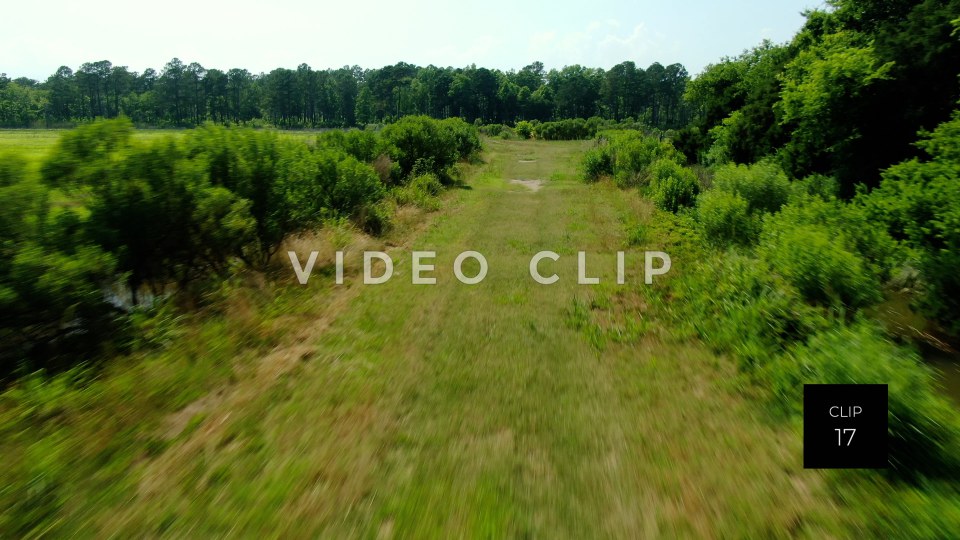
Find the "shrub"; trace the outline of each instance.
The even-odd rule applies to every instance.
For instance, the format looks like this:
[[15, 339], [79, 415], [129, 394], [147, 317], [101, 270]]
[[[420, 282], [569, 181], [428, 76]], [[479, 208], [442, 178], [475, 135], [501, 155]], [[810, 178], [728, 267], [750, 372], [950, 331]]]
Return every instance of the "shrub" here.
[[584, 180], [589, 181], [595, 181], [604, 176], [612, 175], [613, 171], [613, 164], [608, 145], [594, 147], [585, 153], [581, 163], [581, 173]]
[[778, 166], [770, 162], [761, 162], [751, 165], [739, 165], [729, 164], [718, 167], [715, 173], [713, 184], [714, 189], [722, 190], [739, 195], [748, 202], [748, 208], [751, 213], [762, 212], [776, 212], [787, 202], [790, 192], [790, 184], [788, 178]]
[[660, 209], [672, 212], [676, 212], [680, 209], [694, 204], [699, 187], [695, 174], [691, 171], [681, 166], [669, 159], [662, 159], [651, 165], [651, 181], [650, 188], [652, 201]]
[[439, 122], [426, 116], [407, 116], [384, 128], [382, 136], [392, 158], [399, 163], [402, 177], [406, 178], [412, 174], [418, 163], [423, 164], [430, 163], [429, 171], [444, 180], [449, 180], [448, 171], [458, 160], [470, 158], [482, 148], [480, 140], [475, 127], [458, 118], [450, 118]]
[[643, 183], [643, 179], [649, 175], [649, 169], [656, 161], [663, 159], [680, 163], [685, 162], [685, 158], [667, 141], [661, 141], [652, 137], [644, 137], [638, 132], [626, 132], [614, 132], [609, 135], [616, 184], [621, 187], [637, 186]]
[[515, 131], [517, 135], [523, 139], [528, 139], [532, 137], [533, 131], [533, 124], [528, 121], [518, 121], [515, 126]]
[[595, 135], [597, 127], [596, 123], [590, 124], [585, 120], [581, 118], [576, 118], [572, 119], [566, 119], [553, 122], [544, 122], [533, 127], [533, 134], [538, 138], [544, 140], [574, 140], [589, 139]]
[[835, 178], [818, 174], [814, 174], [799, 180], [796, 180], [791, 183], [791, 198], [815, 196], [828, 201], [839, 197], [839, 184]]
[[785, 350], [796, 341], [804, 339], [827, 323], [813, 308], [805, 304], [796, 289], [772, 271], [767, 262], [732, 252], [727, 252], [697, 264], [693, 271], [684, 274], [674, 299], [691, 312], [687, 318], [701, 337], [717, 350], [734, 353], [745, 368], [765, 363], [775, 354]]
[[371, 131], [359, 130], [344, 131], [340, 130], [332, 130], [320, 134], [317, 138], [317, 146], [342, 150], [358, 160], [367, 163], [371, 162], [382, 153], [381, 143], [377, 134]]
[[503, 124], [488, 124], [479, 128], [480, 133], [490, 137], [497, 137], [505, 139], [509, 139], [512, 132], [511, 128]]
[[886, 280], [895, 266], [904, 258], [903, 250], [884, 229], [881, 225], [871, 218], [862, 204], [847, 204], [835, 199], [825, 200], [819, 197], [794, 195], [790, 203], [781, 208], [782, 219], [791, 221], [798, 226], [811, 225], [825, 227], [829, 230], [841, 233], [849, 249], [859, 254], [869, 269], [881, 281]]
[[925, 312], [932, 316], [952, 335], [960, 335], [960, 257], [960, 156], [960, 112], [955, 112], [953, 119], [941, 125], [925, 140], [917, 144], [929, 154], [927, 162], [915, 159], [892, 166], [884, 172], [880, 187], [868, 195], [860, 196], [867, 220], [884, 224], [890, 235], [917, 250], [920, 256], [920, 271], [925, 286], [921, 304]]
[[400, 165], [402, 178], [410, 176], [417, 161], [431, 159], [435, 168], [433, 172], [441, 174], [456, 162], [459, 156], [457, 146], [451, 131], [440, 129], [439, 122], [426, 116], [407, 116], [385, 127], [382, 132], [382, 137], [389, 146], [391, 158]]
[[45, 182], [52, 186], [69, 189], [85, 185], [94, 185], [105, 179], [111, 172], [110, 159], [130, 147], [133, 128], [131, 121], [124, 119], [115, 119], [89, 123], [64, 133], [41, 166], [41, 175]]
[[[281, 140], [275, 132], [257, 131], [247, 128], [228, 128], [209, 124], [187, 132], [181, 143], [184, 157], [194, 163], [198, 174], [206, 174], [211, 185], [225, 187], [238, 196], [250, 201], [250, 212], [255, 222], [255, 246], [246, 253], [248, 262], [264, 264], [271, 258], [283, 239], [292, 229], [291, 211], [304, 213], [308, 210], [298, 210], [287, 204], [288, 183], [297, 182], [297, 178], [287, 178], [290, 171], [298, 169], [290, 163], [307, 153], [307, 148], [291, 140]], [[176, 164], [175, 158], [157, 159], [154, 167], [163, 167], [163, 163]], [[154, 174], [145, 170], [143, 174]], [[297, 174], [307, 174], [302, 170]]]
[[330, 193], [327, 202], [332, 214], [359, 217], [360, 213], [379, 202], [384, 196], [384, 188], [375, 172], [371, 167], [349, 156], [338, 161], [336, 170], [337, 174], [336, 180]]
[[476, 127], [472, 126], [459, 117], [452, 117], [440, 121], [440, 128], [450, 134], [454, 141], [454, 146], [456, 154], [455, 161], [473, 159], [477, 153], [482, 150], [482, 144]]
[[6, 187], [15, 184], [24, 178], [26, 173], [27, 163], [26, 159], [19, 154], [10, 151], [0, 152], [0, 188]]
[[783, 214], [768, 216], [764, 220], [759, 249], [760, 256], [770, 262], [771, 266], [799, 290], [808, 301], [836, 307], [858, 308], [881, 300], [879, 281], [861, 255], [851, 248], [852, 242], [840, 231], [796, 219], [794, 211]]
[[697, 215], [699, 223], [707, 240], [716, 246], [723, 247], [733, 244], [744, 245], [750, 245], [756, 241], [759, 230], [759, 224], [756, 218], [749, 214], [747, 201], [738, 195], [718, 190], [710, 190], [697, 197]]
[[429, 210], [435, 210], [439, 208], [439, 201], [437, 197], [443, 192], [443, 185], [437, 177], [433, 174], [427, 173], [416, 177], [405, 186], [400, 187], [394, 190], [393, 195], [398, 204], [405, 205], [412, 205]]
[[[20, 370], [27, 373], [39, 369], [64, 368], [79, 360], [88, 360], [103, 352], [120, 328], [117, 311], [107, 300], [103, 291], [115, 278], [116, 259], [90, 242], [87, 234], [85, 212], [71, 208], [56, 209], [50, 205], [48, 192], [42, 184], [26, 177], [26, 161], [10, 154], [0, 166], [0, 199], [4, 202], [0, 215], [0, 352], [0, 379]], [[103, 166], [86, 163], [67, 153], [55, 157], [65, 174], [73, 174], [80, 168], [87, 172], [97, 169], [99, 178]], [[85, 175], [66, 179], [47, 177], [49, 184], [72, 185]], [[74, 135], [69, 142], [89, 148], [89, 142]]]

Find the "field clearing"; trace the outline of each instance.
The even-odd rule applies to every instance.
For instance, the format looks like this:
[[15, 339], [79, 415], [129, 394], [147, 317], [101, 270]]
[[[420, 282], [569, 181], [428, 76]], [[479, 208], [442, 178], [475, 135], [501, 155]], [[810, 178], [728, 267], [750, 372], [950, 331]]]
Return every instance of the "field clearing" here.
[[[52, 150], [61, 135], [70, 130], [66, 129], [0, 129], [0, 153], [10, 150], [25, 157], [35, 166]], [[136, 129], [133, 136], [134, 140], [149, 140], [169, 136], [178, 137], [185, 133], [186, 129]], [[314, 139], [321, 131], [312, 130], [294, 131], [284, 131], [278, 130], [283, 136], [298, 139]]]

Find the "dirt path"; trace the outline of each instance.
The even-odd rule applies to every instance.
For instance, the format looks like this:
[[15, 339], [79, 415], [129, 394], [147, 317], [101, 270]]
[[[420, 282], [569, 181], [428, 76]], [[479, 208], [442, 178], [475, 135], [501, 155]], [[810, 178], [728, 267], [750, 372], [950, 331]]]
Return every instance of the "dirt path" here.
[[[816, 536], [818, 522], [836, 519], [815, 476], [801, 474], [800, 444], [732, 390], [732, 367], [699, 345], [672, 341], [659, 321], [648, 321], [634, 339], [596, 344], [576, 322], [578, 306], [601, 309], [612, 298], [636, 320], [643, 319], [642, 257], [628, 252], [627, 286], [615, 287], [616, 251], [624, 246], [624, 219], [649, 219], [650, 207], [634, 194], [578, 183], [573, 176], [581, 144], [489, 141], [486, 163], [411, 249], [436, 251], [436, 285], [411, 285], [409, 250], [396, 255], [394, 276], [386, 285], [362, 286], [338, 318], [326, 323], [310, 353], [247, 399], [220, 413], [214, 433], [178, 455], [182, 463], [150, 491], [123, 505], [124, 520], [112, 524], [127, 531], [159, 531], [185, 536], [268, 532], [282, 536], [358, 537], [765, 537]], [[485, 254], [490, 270], [484, 282], [468, 287], [453, 277], [453, 259], [467, 249]], [[561, 277], [555, 285], [539, 285], [529, 277], [528, 262], [541, 249], [560, 253], [560, 261], [543, 263]], [[590, 272], [601, 276], [601, 286], [576, 285], [579, 250], [587, 252]], [[512, 177], [544, 180], [539, 192], [508, 183]]]

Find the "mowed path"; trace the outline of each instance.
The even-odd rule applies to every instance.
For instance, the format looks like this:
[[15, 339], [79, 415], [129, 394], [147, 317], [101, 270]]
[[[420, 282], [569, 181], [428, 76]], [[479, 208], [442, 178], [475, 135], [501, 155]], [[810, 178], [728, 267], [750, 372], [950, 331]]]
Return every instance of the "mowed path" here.
[[[625, 221], [652, 219], [649, 205], [634, 193], [576, 182], [576, 161], [587, 143], [487, 142], [486, 161], [412, 245], [394, 249], [395, 274], [387, 284], [365, 286], [348, 277], [352, 298], [295, 364], [249, 397], [211, 416], [212, 427], [199, 430], [201, 441], [171, 455], [179, 457], [101, 527], [130, 532], [153, 531], [176, 535], [241, 535], [397, 538], [791, 537], [817, 535], [817, 524], [837, 518], [816, 475], [803, 471], [796, 431], [780, 427], [734, 390], [732, 366], [699, 344], [674, 341], [659, 321], [645, 321], [645, 333], [622, 343], [597, 343], [575, 324], [575, 305], [589, 305], [600, 291], [615, 292], [615, 252], [625, 247]], [[482, 283], [468, 287], [455, 279], [453, 258], [467, 249], [485, 254], [490, 272]], [[436, 251], [436, 285], [411, 285], [409, 252], [414, 249]], [[627, 254], [627, 291], [633, 313], [643, 316], [642, 254], [634, 248]], [[542, 265], [557, 272], [561, 281], [551, 286], [537, 285], [527, 273], [530, 256], [541, 250], [556, 251], [562, 259]], [[587, 251], [590, 270], [604, 281], [598, 288], [576, 284], [578, 250]], [[511, 179], [545, 180], [536, 193]], [[674, 268], [693, 263], [678, 257]], [[328, 272], [311, 279], [333, 279]]]

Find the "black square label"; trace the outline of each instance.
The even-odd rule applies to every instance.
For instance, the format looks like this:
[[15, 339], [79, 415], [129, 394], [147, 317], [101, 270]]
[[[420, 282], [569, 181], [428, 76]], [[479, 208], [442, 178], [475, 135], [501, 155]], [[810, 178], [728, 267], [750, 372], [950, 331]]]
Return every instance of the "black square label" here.
[[804, 389], [803, 421], [804, 425], [804, 468], [886, 468], [888, 464], [887, 448], [888, 402], [888, 389], [886, 384], [805, 384]]

